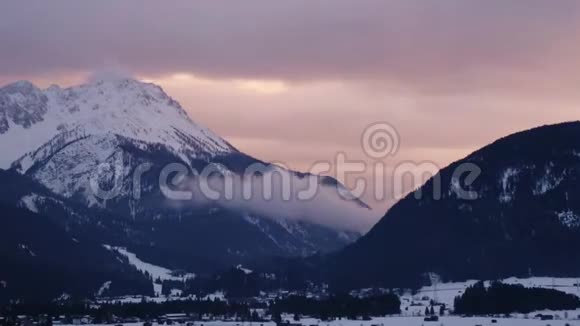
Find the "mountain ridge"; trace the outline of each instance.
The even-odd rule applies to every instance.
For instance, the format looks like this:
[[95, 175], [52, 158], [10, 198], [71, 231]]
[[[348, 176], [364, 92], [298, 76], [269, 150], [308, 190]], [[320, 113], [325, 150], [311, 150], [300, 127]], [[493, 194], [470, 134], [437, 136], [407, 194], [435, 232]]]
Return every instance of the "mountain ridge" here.
[[63, 132], [73, 132], [77, 134], [97, 134], [109, 132], [142, 142], [163, 144], [170, 148], [183, 160], [187, 162], [190, 157], [203, 156], [213, 156], [223, 153], [237, 152], [235, 148], [211, 131], [193, 122], [180, 104], [170, 97], [159, 86], [130, 79], [118, 79], [120, 80], [101, 81], [65, 88], [54, 86], [41, 90], [29, 82], [20, 81], [0, 88], [0, 127], [0, 134], [5, 134], [9, 137], [16, 135], [22, 135], [26, 141], [16, 153], [11, 153], [6, 145], [1, 148], [6, 155], [1, 167], [9, 168], [7, 160], [15, 161]]
[[[359, 232], [322, 225], [312, 218], [319, 213], [302, 208], [296, 210], [298, 214], [288, 211], [256, 211], [252, 203], [241, 206], [211, 200], [193, 205], [168, 200], [162, 190], [159, 181], [165, 167], [176, 163], [186, 167], [193, 179], [198, 178], [194, 172], [216, 165], [225, 172], [240, 175], [249, 165], [259, 165], [258, 175], [282, 171], [298, 181], [312, 175], [287, 170], [244, 154], [214, 133], [192, 121], [181, 106], [156, 85], [128, 79], [119, 79], [63, 88], [54, 85], [42, 91], [29, 82], [19, 82], [0, 88], [0, 137], [0, 151], [6, 152], [2, 165], [35, 181], [59, 196], [68, 204], [81, 206], [85, 210], [96, 210], [116, 221], [107, 232], [116, 236], [110, 237], [94, 226], [91, 213], [77, 214], [79, 223], [73, 223], [66, 212], [51, 210], [56, 219], [66, 219], [68, 232], [104, 243], [126, 247], [146, 261], [165, 267], [199, 273], [209, 272], [269, 256], [301, 256], [337, 250], [360, 236]], [[337, 196], [335, 202], [320, 202], [320, 207], [327, 209], [338, 203], [353, 210], [369, 211], [369, 207], [358, 199], [348, 201]], [[41, 196], [29, 196], [22, 199], [19, 205], [42, 214], [43, 205]], [[333, 190], [343, 186], [333, 178], [314, 176], [321, 188]], [[97, 185], [105, 189], [120, 189], [112, 198], [97, 196], [92, 183], [97, 172]], [[143, 165], [150, 169], [140, 177], [139, 188], [135, 188], [134, 176]], [[175, 189], [187, 189], [190, 179], [182, 179]]]
[[[351, 287], [378, 286], [415, 287], [429, 282], [429, 275], [437, 274], [444, 280], [493, 279], [502, 277], [535, 275], [554, 276], [580, 275], [580, 254], [574, 251], [580, 244], [580, 208], [577, 200], [580, 196], [580, 121], [538, 127], [503, 137], [440, 170], [436, 177], [440, 178], [442, 187], [440, 201], [432, 197], [437, 184], [432, 178], [419, 188], [423, 196], [417, 200], [413, 192], [393, 206], [371, 230], [355, 243], [328, 258], [324, 263], [333, 285]], [[460, 199], [453, 190], [455, 184], [463, 184], [464, 179], [455, 179], [453, 171], [463, 164], [475, 164], [481, 169], [481, 174], [467, 189], [476, 192], [477, 200]]]

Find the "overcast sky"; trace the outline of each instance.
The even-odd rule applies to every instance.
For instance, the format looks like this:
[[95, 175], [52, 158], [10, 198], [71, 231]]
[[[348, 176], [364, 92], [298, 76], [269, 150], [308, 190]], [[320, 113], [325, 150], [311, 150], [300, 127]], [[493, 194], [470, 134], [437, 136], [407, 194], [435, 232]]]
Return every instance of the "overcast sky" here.
[[[0, 84], [26, 78], [44, 87], [54, 83], [70, 85], [80, 82], [96, 71], [113, 67], [124, 70], [138, 78], [158, 83], [187, 109], [193, 119], [217, 132], [240, 149], [261, 159], [282, 162], [296, 169], [305, 170], [316, 161], [333, 159], [337, 152], [345, 152], [349, 158], [371, 161], [360, 148], [360, 136], [366, 126], [378, 121], [390, 122], [400, 133], [400, 152], [386, 161], [391, 167], [401, 161], [431, 161], [445, 165], [500, 137], [516, 131], [544, 124], [580, 119], [580, 0], [477, 0], [386, 0], [198, 1], [8, 1], [0, 1]], [[381, 211], [393, 201], [369, 202]]]

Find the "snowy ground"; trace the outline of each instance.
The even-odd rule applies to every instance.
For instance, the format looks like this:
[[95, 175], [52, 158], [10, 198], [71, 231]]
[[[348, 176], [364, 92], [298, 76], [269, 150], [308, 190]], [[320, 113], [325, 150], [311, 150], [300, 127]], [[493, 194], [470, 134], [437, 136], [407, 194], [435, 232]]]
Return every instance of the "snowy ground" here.
[[[423, 325], [426, 326], [430, 325], [437, 326], [474, 326], [478, 325], [485, 326], [491, 325], [540, 326], [552, 325], [550, 326], [580, 325], [580, 321], [578, 317], [580, 310], [573, 314], [569, 314], [567, 320], [563, 317], [557, 317], [556, 320], [544, 321], [534, 318], [536, 314], [528, 316], [515, 316], [511, 318], [479, 317], [472, 317], [466, 318], [455, 316], [443, 316], [436, 322], [425, 322], [423, 317], [398, 316], [374, 318], [370, 321], [348, 320], [323, 321], [312, 318], [303, 318], [299, 323], [305, 326], [317, 325], [322, 326], [388, 326], [419, 326]], [[290, 318], [284, 318], [287, 322], [296, 323]]]
[[[303, 319], [299, 322], [290, 321], [293, 323], [299, 323], [305, 326], [317, 325], [320, 326], [371, 326], [375, 325], [382, 326], [426, 326], [430, 325], [437, 326], [474, 326], [478, 325], [485, 326], [499, 325], [520, 326], [551, 326], [580, 325], [580, 320], [557, 320], [543, 321], [538, 319], [512, 318], [502, 318], [480, 317], [466, 318], [451, 316], [441, 318], [436, 322], [426, 322], [420, 317], [389, 317], [375, 318], [370, 321], [346, 320], [339, 320], [327, 322], [314, 319]], [[233, 322], [211, 321], [213, 322], [197, 321], [195, 326], [275, 326], [274, 322]], [[123, 324], [126, 326], [142, 326], [142, 323], [134, 323], [132, 324]], [[496, 321], [494, 324], [492, 320]]]
[[[464, 318], [449, 316], [442, 317], [439, 322], [424, 322], [423, 317], [426, 307], [430, 305], [432, 301], [438, 304], [443, 304], [452, 311], [455, 298], [463, 294], [467, 287], [471, 286], [478, 281], [473, 280], [463, 282], [443, 283], [434, 282], [434, 285], [424, 287], [414, 293], [408, 291], [401, 295], [401, 317], [377, 318], [372, 321], [343, 321], [322, 322], [312, 319], [305, 319], [300, 322], [304, 325], [336, 326], [407, 325], [490, 325], [493, 318]], [[580, 310], [553, 312], [548, 311], [531, 313], [526, 315], [520, 314], [514, 314], [510, 319], [495, 318], [497, 322], [507, 325], [580, 325]], [[556, 278], [544, 277], [518, 278], [512, 277], [501, 281], [508, 284], [519, 284], [529, 287], [553, 288], [560, 291], [580, 296], [580, 278]], [[194, 278], [195, 274], [189, 274], [178, 276], [168, 269], [142, 261], [133, 253], [129, 252], [125, 248], [105, 246], [108, 250], [114, 250], [126, 257], [131, 265], [135, 266], [140, 271], [149, 273], [153, 279], [184, 281], [189, 278]], [[179, 300], [196, 299], [196, 296], [180, 297], [178, 292], [174, 297], [165, 297], [161, 295], [162, 290], [161, 285], [154, 283], [156, 297], [145, 297], [148, 302], [162, 302], [170, 300]], [[141, 302], [142, 296], [98, 300], [101, 302], [113, 302], [122, 303]], [[551, 321], [542, 321], [532, 318], [539, 313], [553, 315], [559, 320]], [[222, 325], [243, 326], [245, 323], [233, 322], [204, 322], [203, 326]], [[219, 292], [200, 299], [218, 299], [225, 300], [225, 293]], [[238, 265], [240, 270], [250, 273], [252, 272]], [[265, 325], [269, 323], [252, 323], [252, 325]], [[435, 306], [435, 311], [439, 314], [439, 309]], [[106, 282], [103, 287], [110, 286]]]
[[[443, 304], [452, 309], [456, 297], [462, 295], [466, 288], [476, 283], [475, 279], [466, 282], [444, 283], [440, 283], [435, 285], [423, 287], [415, 294], [408, 292], [401, 296], [402, 305], [401, 308], [403, 314], [407, 316], [419, 316], [423, 314], [425, 310], [425, 306], [430, 304], [430, 300]], [[507, 284], [520, 284], [529, 287], [553, 288], [560, 291], [576, 295], [580, 297], [580, 278], [560, 278], [536, 277], [521, 279], [513, 277], [501, 281]]]
[[134, 266], [140, 271], [148, 274], [152, 277], [155, 294], [156, 296], [160, 296], [162, 293], [162, 285], [154, 282], [159, 279], [163, 281], [169, 280], [172, 281], [184, 281], [195, 278], [196, 274], [175, 275], [172, 271], [163, 267], [154, 265], [143, 261], [136, 256], [136, 254], [129, 252], [126, 248], [118, 247], [113, 247], [108, 245], [104, 245], [105, 248], [109, 250], [113, 250], [124, 256], [128, 259], [130, 264]]
[[[276, 326], [275, 322], [245, 322], [223, 321], [197, 321], [194, 326], [254, 326]], [[143, 326], [142, 322], [138, 323], [132, 323], [118, 324], [125, 326]], [[109, 324], [88, 324], [87, 326], [112, 326]], [[173, 326], [179, 326], [179, 323], [174, 323]], [[62, 326], [76, 326], [74, 325], [69, 325], [63, 324]], [[161, 325], [157, 323], [153, 323], [154, 326]], [[185, 324], [180, 324], [183, 325]]]
[[[368, 326], [375, 325], [386, 326], [390, 325], [399, 326], [443, 325], [446, 326], [472, 326], [479, 325], [483, 326], [494, 325], [525, 326], [544, 326], [548, 325], [555, 326], [565, 326], [566, 324], [575, 325], [580, 325], [580, 321], [567, 321], [563, 320], [543, 321], [536, 319], [504, 318], [490, 318], [477, 317], [471, 318], [451, 317], [442, 317], [438, 322], [425, 322], [421, 317], [389, 317], [373, 319], [372, 321], [344, 321], [322, 322], [317, 325], [324, 326]], [[492, 323], [492, 319], [496, 319], [496, 323]], [[303, 324], [306, 325], [314, 325], [312, 324]]]

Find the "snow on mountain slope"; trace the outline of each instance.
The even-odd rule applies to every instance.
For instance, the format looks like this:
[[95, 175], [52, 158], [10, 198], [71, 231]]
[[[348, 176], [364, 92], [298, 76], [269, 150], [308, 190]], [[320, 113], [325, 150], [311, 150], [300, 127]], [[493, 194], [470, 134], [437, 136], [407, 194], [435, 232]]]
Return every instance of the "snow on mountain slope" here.
[[177, 275], [172, 271], [163, 267], [158, 266], [145, 262], [138, 258], [136, 254], [129, 252], [126, 248], [118, 247], [113, 247], [109, 245], [104, 245], [105, 248], [112, 251], [115, 251], [128, 258], [130, 264], [136, 267], [139, 271], [148, 273], [154, 280], [160, 280], [183, 281], [195, 278], [195, 274], [186, 274], [181, 276]]
[[[168, 198], [161, 188], [160, 178], [164, 168], [173, 163], [189, 165], [190, 178], [183, 178], [176, 189], [190, 189], [199, 179], [193, 171], [201, 171], [212, 164], [218, 164], [229, 173], [240, 176], [253, 164], [260, 167], [260, 174], [280, 170], [276, 166], [256, 159], [238, 151], [217, 135], [193, 122], [179, 104], [154, 85], [134, 80], [118, 79], [96, 82], [64, 89], [54, 86], [42, 91], [28, 82], [19, 82], [0, 88], [0, 150], [4, 154], [0, 160], [0, 166], [23, 175], [46, 188], [59, 198], [82, 208], [83, 216], [64, 213], [51, 214], [63, 218], [61, 222], [82, 242], [83, 235], [108, 243], [128, 248], [148, 261], [158, 265], [200, 273], [266, 256], [295, 256], [336, 250], [359, 237], [358, 232], [320, 222], [319, 216], [348, 215], [349, 210], [366, 212], [370, 209], [359, 200], [348, 201], [338, 196], [339, 182], [329, 177], [319, 177], [318, 182], [326, 191], [315, 202], [293, 202], [282, 207], [270, 200], [266, 206], [259, 196], [250, 201], [212, 200], [199, 196], [188, 202]], [[16, 199], [20, 206], [31, 210], [44, 211], [48, 203], [53, 211], [57, 205], [43, 197], [20, 197]], [[307, 185], [309, 175], [291, 171], [283, 171], [293, 180]], [[103, 189], [119, 189], [111, 197], [99, 195], [95, 182]], [[105, 222], [110, 222], [106, 230], [101, 228], [102, 220], [94, 215], [107, 215]], [[151, 168], [142, 174], [134, 173], [143, 165]], [[243, 217], [248, 214], [255, 216], [255, 224]], [[335, 206], [344, 204], [345, 210]], [[211, 249], [202, 249], [207, 244]]]
[[[64, 89], [54, 86], [44, 90], [40, 90], [30, 83], [23, 81], [10, 84], [0, 89], [0, 135], [9, 141], [0, 141], [0, 150], [3, 154], [0, 160], [0, 168], [9, 168], [11, 163], [28, 153], [33, 152], [47, 142], [59, 135], [67, 135], [66, 140], [70, 141], [91, 135], [113, 134], [151, 144], [161, 144], [166, 146], [186, 163], [193, 158], [211, 157], [236, 151], [232, 146], [209, 130], [194, 123], [180, 105], [155, 85], [128, 79], [103, 81]], [[21, 168], [25, 171], [33, 164], [33, 160], [24, 160]]]
[[109, 245], [103, 245], [107, 250], [114, 251], [124, 256], [128, 259], [130, 265], [134, 266], [139, 271], [148, 274], [152, 279], [155, 296], [161, 296], [163, 291], [162, 284], [156, 282], [159, 281], [177, 281], [184, 282], [189, 279], [193, 279], [197, 276], [195, 274], [189, 273], [183, 275], [179, 275], [168, 269], [145, 262], [138, 258], [136, 254], [129, 252], [126, 248], [118, 247], [113, 247]]
[[37, 213], [40, 211], [36, 205], [37, 200], [42, 200], [42, 198], [39, 198], [39, 196], [35, 194], [31, 194], [23, 197], [20, 202], [21, 205], [25, 208], [32, 212]]

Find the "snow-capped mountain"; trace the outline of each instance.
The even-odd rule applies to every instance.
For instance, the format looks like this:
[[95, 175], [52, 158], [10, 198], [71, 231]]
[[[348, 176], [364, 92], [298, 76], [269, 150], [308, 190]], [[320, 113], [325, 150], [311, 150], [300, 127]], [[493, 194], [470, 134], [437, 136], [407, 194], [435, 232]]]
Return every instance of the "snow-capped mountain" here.
[[121, 80], [102, 81], [64, 89], [57, 86], [52, 86], [45, 90], [40, 90], [29, 82], [22, 81], [7, 85], [0, 90], [0, 134], [3, 138], [20, 140], [17, 147], [7, 141], [0, 142], [0, 151], [4, 152], [0, 167], [8, 168], [12, 162], [26, 154], [35, 153], [35, 157], [29, 156], [22, 164], [21, 168], [25, 171], [34, 163], [33, 159], [40, 160], [50, 155], [50, 152], [39, 153], [35, 151], [50, 140], [72, 142], [90, 135], [107, 135], [112, 134], [143, 143], [154, 144], [163, 144], [166, 148], [187, 163], [193, 158], [210, 158], [218, 155], [237, 151], [232, 146], [209, 130], [193, 122], [181, 106], [158, 86], [129, 79]]
[[[309, 175], [284, 170], [241, 153], [217, 135], [192, 121], [183, 108], [156, 85], [129, 79], [118, 79], [96, 82], [64, 89], [54, 85], [43, 91], [28, 82], [19, 82], [0, 88], [0, 166], [28, 176], [62, 198], [91, 211], [122, 218], [122, 223], [103, 233], [116, 235], [113, 239], [97, 230], [92, 222], [68, 224], [69, 231], [76, 235], [90, 236], [112, 245], [124, 246], [153, 263], [169, 268], [186, 269], [196, 272], [210, 270], [267, 256], [277, 255], [284, 256], [304, 255], [335, 250], [359, 237], [356, 231], [338, 230], [311, 222], [315, 213], [299, 207], [292, 212], [281, 209], [275, 214], [253, 210], [255, 204], [231, 205], [209, 199], [193, 204], [169, 200], [160, 188], [159, 178], [167, 164], [178, 163], [193, 172], [218, 163], [222, 173], [239, 175], [250, 165], [259, 164], [261, 174], [281, 170], [300, 181]], [[343, 186], [331, 177], [316, 177], [322, 189], [334, 189], [336, 200], [331, 201], [355, 210], [368, 211], [368, 207], [358, 200], [344, 200], [335, 189]], [[29, 196], [21, 198], [22, 207], [42, 213], [42, 197]], [[116, 189], [115, 196], [105, 197], [95, 194], [94, 179], [102, 189]], [[180, 179], [174, 189], [187, 189], [197, 175], [191, 172], [191, 177]], [[135, 172], [146, 165], [147, 169], [135, 184]], [[320, 202], [321, 208], [334, 203]], [[88, 221], [92, 219], [85, 216], [79, 220]]]
[[[373, 284], [401, 287], [421, 285], [431, 273], [439, 274], [444, 280], [497, 279], [514, 276], [564, 276], [577, 277], [580, 273], [580, 170], [580, 121], [542, 127], [518, 133], [499, 140], [441, 170], [439, 174], [420, 188], [422, 196], [419, 200], [412, 193], [392, 207], [375, 227], [357, 242], [346, 248], [327, 262], [328, 271], [335, 283], [345, 286], [367, 286]], [[467, 166], [477, 166], [482, 173], [471, 183], [465, 181], [468, 175], [455, 172]], [[469, 196], [460, 195], [459, 189], [472, 192]], [[441, 197], [436, 196], [439, 188]]]

